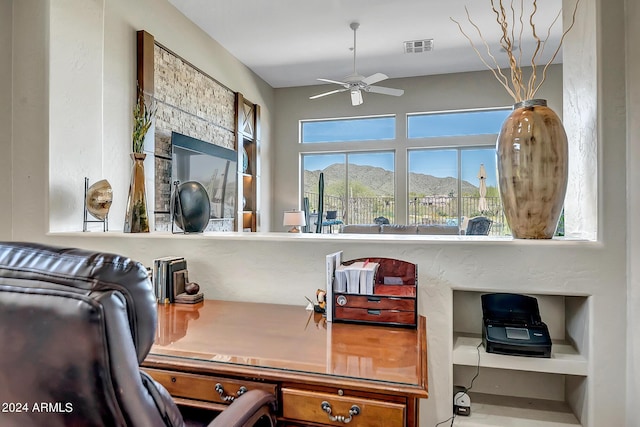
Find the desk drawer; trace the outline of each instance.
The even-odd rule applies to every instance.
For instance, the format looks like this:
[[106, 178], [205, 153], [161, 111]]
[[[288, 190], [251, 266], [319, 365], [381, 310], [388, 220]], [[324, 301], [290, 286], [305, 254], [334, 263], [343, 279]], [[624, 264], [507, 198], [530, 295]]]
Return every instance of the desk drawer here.
[[401, 311], [393, 310], [371, 309], [358, 308], [340, 307], [335, 307], [334, 318], [340, 320], [363, 321], [369, 322], [391, 324], [412, 325], [416, 325], [416, 313], [413, 311]]
[[[284, 419], [318, 423], [329, 426], [344, 426], [349, 416], [352, 416], [347, 425], [357, 427], [405, 427], [405, 408], [404, 404], [351, 396], [340, 396], [333, 394], [288, 388], [282, 388], [282, 403], [283, 415]], [[344, 417], [345, 421], [331, 420], [330, 416], [335, 417]], [[326, 413], [330, 410], [331, 414]]]
[[246, 390], [261, 389], [276, 395], [276, 385], [274, 384], [231, 379], [220, 377], [210, 376], [199, 374], [192, 374], [172, 371], [144, 368], [143, 370], [165, 387], [172, 397], [177, 397], [215, 403], [229, 404], [238, 396], [242, 394], [241, 389], [243, 386]]
[[350, 308], [381, 309], [386, 309], [402, 311], [415, 311], [416, 299], [414, 298], [401, 298], [385, 296], [369, 295], [338, 294], [335, 298], [336, 300], [336, 306], [342, 306]]

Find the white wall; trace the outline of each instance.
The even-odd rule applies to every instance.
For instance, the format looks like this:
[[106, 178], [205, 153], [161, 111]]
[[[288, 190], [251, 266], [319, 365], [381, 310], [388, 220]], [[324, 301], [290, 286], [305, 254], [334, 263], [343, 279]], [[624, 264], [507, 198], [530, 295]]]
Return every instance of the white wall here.
[[2, 209], [0, 209], [0, 239], [11, 239], [12, 200], [12, 188], [11, 184], [12, 174], [11, 150], [12, 132], [12, 63], [10, 59], [12, 55], [12, 0], [0, 0], [0, 57], [5, 58], [0, 64], [0, 148], [1, 152], [0, 159], [0, 199], [2, 203]]
[[627, 223], [627, 245], [628, 279], [627, 322], [629, 326], [627, 334], [628, 349], [627, 374], [627, 409], [627, 426], [631, 427], [637, 424], [637, 416], [631, 408], [635, 408], [640, 398], [640, 330], [637, 326], [640, 322], [640, 265], [637, 261], [640, 257], [640, 228], [637, 224], [637, 220], [640, 216], [640, 153], [640, 82], [636, 76], [640, 76], [640, 51], [637, 46], [640, 41], [640, 28], [637, 24], [640, 20], [640, 4], [633, 0], [627, 0], [626, 20], [627, 24], [626, 46], [627, 60], [627, 72], [626, 76], [627, 92], [627, 156], [626, 160], [627, 172], [627, 196], [628, 200]]
[[[126, 235], [115, 232], [84, 235], [47, 235], [49, 187], [55, 188], [58, 166], [49, 164], [49, 148], [73, 153], [78, 143], [97, 145], [98, 141], [82, 141], [80, 135], [69, 135], [74, 140], [68, 144], [58, 135], [49, 133], [48, 71], [50, 4], [39, 0], [13, 0], [13, 94], [13, 170], [13, 238], [119, 252], [149, 264], [156, 256], [182, 253], [189, 261], [190, 277], [199, 282], [208, 298], [304, 304], [304, 299], [323, 283], [323, 255], [342, 249], [346, 258], [377, 255], [405, 259], [419, 264], [420, 312], [428, 317], [429, 398], [421, 403], [420, 427], [430, 427], [451, 415], [452, 288], [487, 289], [543, 293], [576, 293], [592, 295], [588, 393], [589, 399], [588, 427], [616, 426], [625, 424], [625, 413], [635, 414], [635, 400], [625, 405], [626, 366], [632, 366], [626, 347], [627, 257], [626, 235], [636, 236], [633, 248], [637, 253], [637, 226], [631, 218], [626, 231], [626, 148], [624, 91], [618, 80], [624, 67], [624, 56], [615, 48], [598, 55], [598, 109], [601, 167], [599, 176], [601, 231], [604, 238], [601, 242], [523, 241], [490, 242], [486, 241], [463, 242], [454, 240], [389, 241], [300, 238], [273, 233], [263, 236], [242, 235], [233, 238], [197, 236]], [[242, 91], [253, 101], [265, 106], [264, 124], [269, 128], [282, 106], [273, 103], [271, 89], [255, 82], [255, 78], [163, 1], [105, 0], [103, 76], [92, 76], [103, 91], [103, 157], [106, 175], [109, 165], [127, 161], [130, 129], [129, 117], [134, 95], [135, 44], [133, 34], [136, 29], [146, 29], [163, 43], [232, 88]], [[585, 0], [597, 6], [600, 33], [618, 35], [622, 24], [624, 0]], [[54, 107], [75, 111], [81, 108], [99, 108], [101, 104], [89, 99], [86, 105], [72, 102]], [[272, 168], [287, 167], [286, 160], [270, 154]], [[615, 41], [606, 36], [597, 49], [609, 49]], [[123, 200], [113, 206], [114, 213], [123, 210]], [[78, 175], [78, 194], [82, 192], [82, 177]], [[638, 295], [637, 278], [631, 290]], [[53, 225], [64, 230], [67, 222]], [[79, 230], [81, 218], [64, 220], [77, 222]], [[637, 117], [637, 99], [632, 106]], [[637, 72], [637, 56], [632, 69]], [[633, 213], [639, 211], [636, 199]], [[0, 106], [7, 101], [0, 97]]]

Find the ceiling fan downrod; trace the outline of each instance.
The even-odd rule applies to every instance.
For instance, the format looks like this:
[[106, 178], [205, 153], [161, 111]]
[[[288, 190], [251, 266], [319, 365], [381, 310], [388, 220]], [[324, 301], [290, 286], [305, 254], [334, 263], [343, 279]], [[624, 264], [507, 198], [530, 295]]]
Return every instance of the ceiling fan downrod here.
[[358, 29], [360, 25], [359, 23], [354, 21], [350, 23], [350, 27], [353, 31], [354, 35], [353, 36], [353, 76], [357, 76], [356, 65], [356, 34]]

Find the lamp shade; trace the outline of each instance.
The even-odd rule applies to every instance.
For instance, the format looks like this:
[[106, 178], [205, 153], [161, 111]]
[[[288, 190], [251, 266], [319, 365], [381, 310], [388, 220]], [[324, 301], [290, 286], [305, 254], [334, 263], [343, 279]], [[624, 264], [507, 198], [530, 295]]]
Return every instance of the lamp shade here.
[[299, 211], [288, 211], [284, 212], [283, 226], [305, 226], [306, 224], [305, 215], [303, 211]]

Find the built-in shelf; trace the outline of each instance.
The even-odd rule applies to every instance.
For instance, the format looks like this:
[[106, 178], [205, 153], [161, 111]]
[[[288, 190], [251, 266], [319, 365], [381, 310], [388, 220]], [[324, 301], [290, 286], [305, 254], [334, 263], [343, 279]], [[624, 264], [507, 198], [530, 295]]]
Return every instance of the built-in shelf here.
[[547, 324], [552, 341], [551, 358], [545, 358], [487, 353], [482, 344], [482, 318], [481, 295], [490, 292], [474, 289], [456, 289], [453, 293], [453, 344], [452, 351], [453, 373], [453, 385], [468, 387], [473, 384], [471, 395], [471, 413], [469, 417], [457, 416], [453, 425], [467, 427], [511, 426], [518, 427], [558, 427], [581, 426], [581, 420], [585, 419], [589, 401], [588, 391], [589, 375], [588, 361], [589, 357], [588, 333], [590, 314], [589, 295], [544, 294], [519, 291], [514, 292], [535, 297], [538, 303], [542, 320]]
[[254, 232], [259, 231], [259, 211], [260, 205], [258, 192], [260, 172], [259, 160], [260, 124], [260, 107], [244, 98], [242, 94], [236, 93], [236, 100], [237, 113], [236, 122], [236, 129], [237, 137], [236, 146], [238, 153], [238, 175], [239, 179], [238, 188], [238, 217], [237, 231], [244, 231]]
[[558, 401], [501, 396], [470, 392], [471, 404], [471, 416], [457, 416], [453, 425], [457, 427], [504, 427], [508, 426], [527, 427], [569, 427], [582, 426], [567, 403]]
[[[513, 356], [488, 353], [480, 346], [480, 366], [494, 368], [573, 375], [586, 376], [588, 372], [587, 359], [582, 355], [571, 345], [565, 342], [552, 343], [552, 358], [540, 358]], [[453, 360], [454, 365], [476, 366], [478, 362], [478, 354], [477, 347], [481, 341], [481, 335], [454, 333]]]

